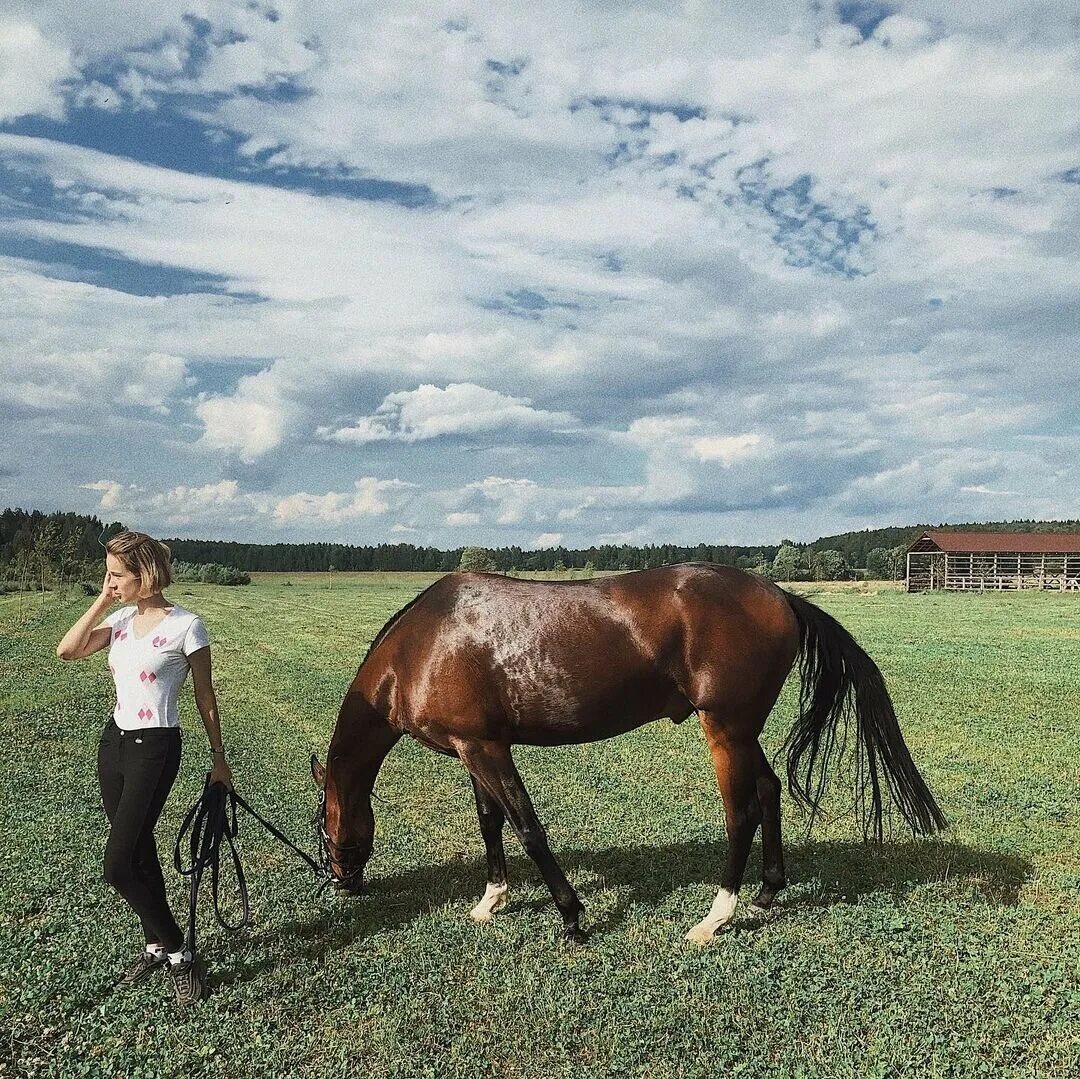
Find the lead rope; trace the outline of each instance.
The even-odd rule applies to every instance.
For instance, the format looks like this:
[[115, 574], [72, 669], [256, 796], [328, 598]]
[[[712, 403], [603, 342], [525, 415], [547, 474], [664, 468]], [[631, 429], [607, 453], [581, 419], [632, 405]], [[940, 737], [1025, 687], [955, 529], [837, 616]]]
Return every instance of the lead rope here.
[[[185, 946], [194, 955], [196, 936], [196, 912], [198, 895], [205, 869], [210, 868], [213, 911], [218, 924], [229, 932], [234, 932], [250, 924], [250, 908], [245, 875], [234, 841], [238, 833], [238, 823], [236, 809], [238, 805], [258, 821], [277, 839], [292, 850], [321, 878], [324, 874], [323, 868], [252, 807], [242, 796], [219, 781], [211, 783], [208, 772], [203, 792], [188, 811], [182, 823], [174, 846], [173, 863], [176, 870], [189, 879], [189, 914]], [[232, 924], [221, 914], [219, 894], [222, 839], [227, 841], [232, 860], [242, 912], [239, 922]], [[189, 833], [189, 865], [183, 866], [182, 851], [185, 833]], [[330, 882], [324, 879], [323, 886]]]

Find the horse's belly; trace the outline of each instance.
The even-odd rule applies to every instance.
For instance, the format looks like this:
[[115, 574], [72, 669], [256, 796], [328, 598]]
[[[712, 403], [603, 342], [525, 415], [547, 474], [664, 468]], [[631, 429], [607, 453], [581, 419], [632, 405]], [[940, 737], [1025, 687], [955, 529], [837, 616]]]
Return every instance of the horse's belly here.
[[652, 692], [629, 694], [616, 701], [584, 701], [572, 709], [520, 710], [509, 716], [514, 742], [535, 745], [561, 745], [578, 744], [611, 738], [635, 729], [649, 722], [666, 717], [680, 723], [693, 711], [692, 706], [676, 691], [659, 688]]
[[606, 722], [583, 725], [564, 724], [550, 722], [542, 725], [523, 724], [514, 726], [513, 742], [518, 744], [546, 746], [581, 744], [610, 738], [634, 729], [648, 722], [650, 718], [629, 720], [624, 717]]

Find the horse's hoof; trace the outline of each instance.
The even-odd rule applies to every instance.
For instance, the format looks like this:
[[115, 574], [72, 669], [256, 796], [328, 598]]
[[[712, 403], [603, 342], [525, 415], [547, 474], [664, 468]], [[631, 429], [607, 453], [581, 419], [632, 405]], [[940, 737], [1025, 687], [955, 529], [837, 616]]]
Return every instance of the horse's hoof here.
[[567, 926], [564, 930], [564, 939], [567, 943], [576, 944], [581, 944], [586, 943], [589, 939], [589, 933], [578, 926]]
[[491, 922], [494, 915], [505, 908], [508, 903], [508, 887], [504, 885], [493, 885], [489, 883], [484, 895], [480, 901], [470, 912], [470, 916], [475, 922], [483, 924]]
[[706, 946], [712, 943], [714, 937], [714, 933], [708, 929], [700, 926], [695, 926], [685, 935], [685, 939], [694, 944], [701, 946]]

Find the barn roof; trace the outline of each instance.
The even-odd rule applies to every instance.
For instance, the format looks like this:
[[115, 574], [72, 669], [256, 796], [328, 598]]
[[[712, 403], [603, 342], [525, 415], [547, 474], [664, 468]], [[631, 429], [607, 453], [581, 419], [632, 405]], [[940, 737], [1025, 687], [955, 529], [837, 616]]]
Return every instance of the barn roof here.
[[909, 552], [917, 547], [922, 550], [938, 550], [953, 553], [1080, 553], [1080, 533], [1018, 533], [996, 532], [964, 532], [932, 530], [925, 532], [909, 546]]

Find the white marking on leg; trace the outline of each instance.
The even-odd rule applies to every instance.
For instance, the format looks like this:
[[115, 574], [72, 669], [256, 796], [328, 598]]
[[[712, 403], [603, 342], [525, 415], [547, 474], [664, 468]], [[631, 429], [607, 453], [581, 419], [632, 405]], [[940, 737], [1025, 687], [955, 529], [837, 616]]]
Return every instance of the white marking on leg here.
[[481, 923], [491, 921], [494, 914], [503, 909], [508, 904], [508, 884], [496, 884], [488, 882], [484, 895], [477, 905], [470, 911], [470, 917], [474, 920]]
[[707, 916], [686, 934], [686, 939], [697, 944], [707, 944], [711, 942], [716, 932], [733, 920], [737, 902], [737, 895], [721, 886]]

